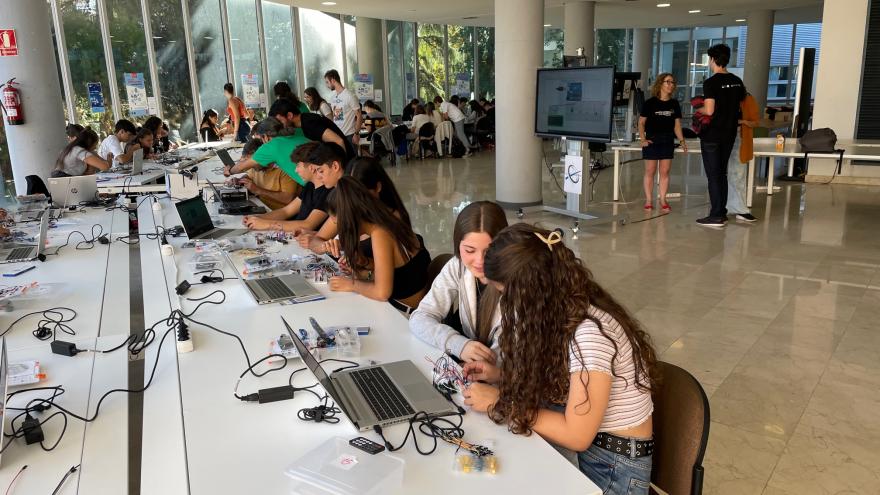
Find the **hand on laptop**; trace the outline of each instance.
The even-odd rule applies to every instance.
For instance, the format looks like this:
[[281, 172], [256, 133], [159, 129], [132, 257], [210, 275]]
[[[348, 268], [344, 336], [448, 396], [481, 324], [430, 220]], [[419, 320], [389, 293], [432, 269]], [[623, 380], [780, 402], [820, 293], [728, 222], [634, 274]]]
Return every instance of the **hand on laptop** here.
[[465, 397], [464, 404], [471, 407], [472, 410], [480, 412], [487, 412], [498, 400], [500, 393], [497, 387], [483, 383], [471, 383], [462, 391], [462, 395]]

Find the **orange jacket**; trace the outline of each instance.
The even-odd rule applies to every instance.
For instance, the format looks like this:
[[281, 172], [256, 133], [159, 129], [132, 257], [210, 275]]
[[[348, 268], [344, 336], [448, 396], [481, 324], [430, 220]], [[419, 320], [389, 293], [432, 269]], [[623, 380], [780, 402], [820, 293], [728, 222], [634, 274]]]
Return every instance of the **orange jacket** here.
[[[740, 163], [747, 163], [753, 159], [753, 144], [754, 132], [753, 128], [741, 123], [740, 129], [741, 141], [739, 155]], [[747, 94], [741, 103], [741, 120], [756, 122], [760, 119], [757, 103], [752, 95]]]

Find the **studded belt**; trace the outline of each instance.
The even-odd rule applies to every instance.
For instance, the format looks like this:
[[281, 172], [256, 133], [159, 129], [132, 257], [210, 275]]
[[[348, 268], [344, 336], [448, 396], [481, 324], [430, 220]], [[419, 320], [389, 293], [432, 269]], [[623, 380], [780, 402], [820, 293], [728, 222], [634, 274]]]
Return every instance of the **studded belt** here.
[[593, 445], [601, 448], [615, 454], [624, 455], [631, 458], [638, 458], [652, 455], [654, 448], [654, 440], [639, 440], [632, 438], [623, 437], [603, 432], [599, 432], [594, 438]]

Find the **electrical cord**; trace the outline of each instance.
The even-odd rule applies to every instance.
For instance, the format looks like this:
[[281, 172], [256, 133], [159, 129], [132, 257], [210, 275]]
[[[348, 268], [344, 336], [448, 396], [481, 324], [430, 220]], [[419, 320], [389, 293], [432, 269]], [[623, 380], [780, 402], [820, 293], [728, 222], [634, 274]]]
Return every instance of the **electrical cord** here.
[[[28, 465], [23, 465], [12, 479], [5, 492], [5, 495], [9, 495], [13, 486], [24, 471], [27, 469]], [[0, 452], [2, 452], [2, 449], [0, 449]]]
[[[31, 316], [42, 315], [42, 318], [38, 321], [37, 326], [31, 333], [39, 340], [47, 340], [52, 337], [59, 331], [71, 335], [76, 335], [76, 332], [67, 323], [71, 321], [77, 317], [77, 313], [74, 309], [65, 307], [55, 307], [44, 310], [36, 311], [25, 314], [12, 322], [0, 335], [1, 338], [8, 333], [21, 321]], [[70, 312], [69, 317], [64, 312]]]
[[55, 489], [53, 490], [52, 495], [57, 495], [63, 485], [68, 478], [77, 471], [81, 464], [73, 466], [67, 471], [59, 482]]
[[84, 239], [75, 245], [75, 250], [89, 250], [94, 248], [94, 244], [99, 241], [100, 238], [104, 237], [103, 226], [99, 224], [94, 224], [91, 228], [90, 234], [92, 236], [90, 240], [83, 232], [76, 230], [69, 233], [65, 242], [65, 243], [57, 247], [53, 253], [46, 253], [47, 256], [53, 256], [58, 255], [61, 249], [69, 245], [71, 238], [74, 234], [78, 234]]
[[329, 405], [329, 396], [325, 395], [322, 400], [322, 403], [317, 406], [310, 408], [304, 408], [299, 410], [297, 414], [298, 418], [303, 421], [319, 423], [324, 422], [332, 424], [337, 424], [342, 420], [337, 415], [343, 412], [335, 404]]
[[[380, 425], [376, 425], [372, 428], [379, 435], [389, 452], [400, 450], [412, 436], [414, 446], [419, 454], [427, 456], [435, 452], [438, 444], [438, 438], [447, 441], [451, 439], [462, 439], [465, 431], [461, 428], [463, 421], [463, 416], [459, 414], [447, 417], [431, 416], [423, 411], [419, 411], [409, 419], [407, 432], [402, 442], [396, 448], [387, 440]], [[416, 430], [433, 441], [431, 450], [422, 450], [419, 444]], [[453, 422], [449, 417], [457, 417], [459, 421]]]

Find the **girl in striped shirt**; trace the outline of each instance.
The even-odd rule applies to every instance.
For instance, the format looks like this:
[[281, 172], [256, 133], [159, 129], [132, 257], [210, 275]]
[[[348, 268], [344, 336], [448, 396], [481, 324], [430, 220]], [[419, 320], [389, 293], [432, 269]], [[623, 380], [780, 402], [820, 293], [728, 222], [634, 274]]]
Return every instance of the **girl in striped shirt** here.
[[648, 494], [653, 446], [651, 386], [655, 379], [655, 354], [648, 336], [634, 318], [595, 282], [590, 272], [563, 243], [560, 234], [520, 223], [502, 230], [494, 239], [485, 257], [484, 269], [487, 280], [503, 292], [500, 302], [503, 333], [500, 339], [501, 366], [483, 362], [468, 363], [463, 370], [471, 383], [464, 391], [465, 403], [475, 410], [486, 412], [495, 422], [508, 424], [511, 432], [529, 435], [534, 431], [549, 441], [578, 453], [579, 468], [606, 494]]

